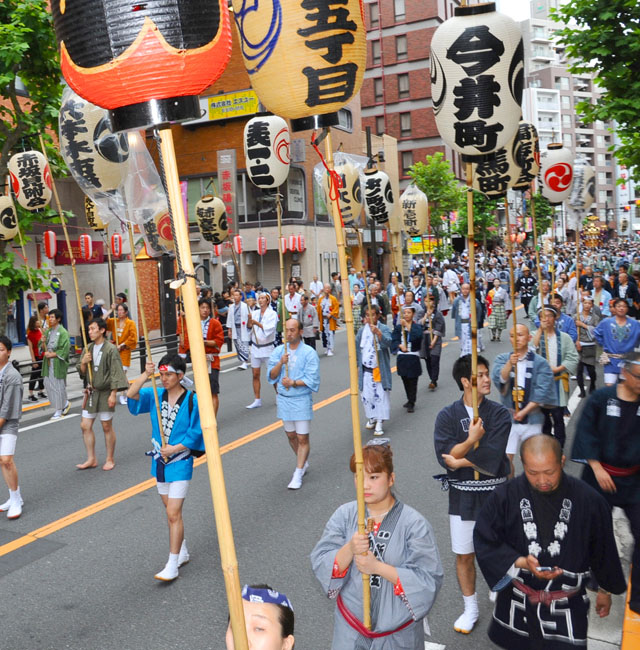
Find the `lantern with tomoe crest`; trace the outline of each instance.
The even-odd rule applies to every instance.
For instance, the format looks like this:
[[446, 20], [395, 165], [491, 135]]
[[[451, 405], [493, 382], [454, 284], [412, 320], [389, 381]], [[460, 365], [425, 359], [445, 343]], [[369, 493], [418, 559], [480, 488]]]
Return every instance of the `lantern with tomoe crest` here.
[[365, 169], [364, 197], [365, 213], [369, 219], [380, 225], [387, 223], [395, 208], [395, 200], [389, 176], [383, 171], [375, 169]]
[[244, 151], [247, 173], [252, 183], [261, 188], [268, 189], [280, 187], [286, 180], [289, 172], [290, 160], [289, 152], [290, 142], [290, 134], [286, 121], [277, 116], [262, 116], [253, 118], [246, 123], [244, 130]]
[[504, 147], [512, 140], [518, 127], [524, 80], [524, 49], [520, 28], [512, 19], [495, 11], [495, 2], [454, 8], [454, 16], [438, 27], [431, 40], [431, 86], [435, 118], [439, 133], [448, 145], [461, 154], [468, 156], [485, 155]]
[[540, 156], [539, 141], [537, 131], [534, 125], [525, 121], [521, 121], [519, 125], [517, 134], [512, 145], [512, 154], [514, 159], [520, 170], [520, 176], [512, 188], [518, 190], [526, 190], [530, 188], [531, 183], [538, 174], [540, 165]]
[[[335, 165], [335, 172], [339, 177], [341, 181], [341, 187], [337, 189], [342, 220], [345, 225], [351, 224], [359, 220], [362, 209], [362, 193], [360, 177], [357, 167], [349, 161]], [[323, 175], [323, 186], [327, 205], [330, 205], [331, 198], [330, 196], [329, 175]]]
[[400, 205], [402, 213], [403, 225], [403, 230], [410, 236], [422, 236], [427, 229], [428, 225], [429, 211], [427, 195], [419, 189], [416, 185], [412, 183], [405, 189], [400, 198]]
[[231, 53], [231, 38], [227, 3], [223, 0], [150, 0], [140, 3], [132, 3], [127, 0], [52, 0], [52, 11], [56, 33], [60, 46], [61, 67], [64, 77], [74, 90], [91, 102], [110, 110], [114, 129], [118, 131], [200, 117], [198, 96], [223, 73]]
[[224, 202], [221, 199], [212, 195], [205, 195], [196, 203], [195, 210], [198, 227], [203, 238], [207, 241], [213, 244], [222, 244], [227, 238], [229, 234]]
[[570, 193], [573, 179], [573, 157], [570, 150], [563, 147], [562, 143], [552, 143], [547, 145], [547, 149], [541, 153], [541, 161], [539, 175], [539, 180], [540, 190], [542, 194], [552, 205], [558, 204], [567, 199]]
[[245, 66], [262, 104], [271, 112], [290, 119], [293, 131], [338, 124], [337, 111], [357, 95], [362, 84], [366, 61], [366, 33], [360, 0], [341, 0], [340, 4], [310, 0], [286, 0], [252, 3], [241, 0], [233, 0], [234, 15]]
[[17, 215], [14, 204], [10, 196], [5, 195], [0, 197], [0, 241], [10, 241], [16, 237], [18, 233], [18, 222]]
[[13, 155], [9, 161], [8, 168], [11, 180], [12, 189], [19, 204], [24, 208], [30, 211], [34, 211], [46, 207], [50, 202], [52, 195], [52, 180], [49, 166], [43, 154], [38, 151], [25, 151]]
[[47, 258], [52, 259], [56, 257], [57, 251], [57, 240], [55, 231], [47, 230], [43, 235], [43, 241], [45, 250], [45, 254]]

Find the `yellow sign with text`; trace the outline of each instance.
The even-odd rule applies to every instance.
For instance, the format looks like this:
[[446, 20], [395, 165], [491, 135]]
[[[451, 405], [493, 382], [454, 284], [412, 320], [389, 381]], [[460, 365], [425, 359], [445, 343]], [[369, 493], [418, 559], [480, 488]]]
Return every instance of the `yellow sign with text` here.
[[252, 90], [247, 90], [213, 96], [208, 98], [208, 119], [212, 121], [229, 119], [243, 116], [252, 115], [258, 112], [259, 106], [259, 102], [257, 94]]
[[433, 252], [436, 247], [436, 240], [433, 238], [423, 238], [423, 243], [422, 245], [419, 238], [409, 238], [407, 242], [407, 253], [410, 255], [422, 255], [423, 251], [429, 253]]

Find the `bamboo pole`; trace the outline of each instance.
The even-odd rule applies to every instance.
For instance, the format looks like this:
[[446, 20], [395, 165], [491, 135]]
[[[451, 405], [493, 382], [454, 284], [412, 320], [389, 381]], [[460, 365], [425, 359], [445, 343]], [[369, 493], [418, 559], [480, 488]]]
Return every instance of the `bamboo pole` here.
[[[113, 267], [109, 238], [108, 223], [105, 230], [105, 245], [107, 249], [108, 261], [108, 267], [110, 283], [110, 301], [112, 305], [115, 305], [115, 285]], [[119, 348], [119, 343], [117, 329], [118, 322], [117, 311], [117, 306], [113, 309], [114, 327], [114, 337], [116, 348]], [[159, 417], [160, 427], [162, 431], [160, 418]], [[134, 256], [132, 246], [132, 259]], [[136, 282], [137, 284], [137, 277]]]
[[[539, 302], [538, 309], [543, 308], [542, 279], [542, 274], [539, 251], [537, 240], [537, 229], [535, 209], [535, 202], [534, 198], [535, 194], [535, 181], [531, 181], [531, 200], [530, 204], [531, 206], [532, 222], [534, 246], [538, 281], [538, 300]], [[543, 332], [547, 362], [549, 362], [549, 352], [546, 339], [546, 333]]]
[[224, 578], [235, 650], [248, 650], [248, 646], [235, 547], [219, 445], [217, 425], [209, 382], [207, 364], [197, 302], [196, 284], [187, 227], [184, 216], [171, 127], [162, 127], [157, 132], [161, 156], [161, 169], [165, 177], [177, 255], [185, 275], [182, 290], [192, 361], [201, 424], [207, 457], [208, 476], [211, 488], [222, 569]]
[[[475, 288], [476, 281], [475, 266], [475, 250], [474, 245], [475, 241], [474, 224], [473, 216], [474, 214], [472, 180], [473, 172], [473, 167], [471, 162], [466, 162], [466, 169], [467, 193], [467, 227], [469, 270], [470, 298], [470, 315], [472, 370], [471, 384], [472, 388], [472, 397], [473, 419], [474, 423], [479, 419], [478, 405], [477, 370], [477, 359], [478, 355], [477, 348], [477, 331], [478, 327], [477, 318], [477, 310]], [[474, 469], [474, 479], [479, 481], [479, 472]], [[477, 441], [473, 447], [478, 448], [479, 444]]]
[[579, 319], [580, 301], [580, 275], [581, 275], [579, 267], [580, 261], [580, 221], [578, 220], [576, 227], [575, 239], [576, 247], [576, 321], [580, 320]]
[[[88, 348], [84, 319], [82, 312], [82, 306], [79, 289], [79, 284], [76, 267], [76, 263], [71, 245], [64, 215], [57, 190], [57, 187], [52, 175], [51, 179], [52, 183], [52, 189], [63, 231], [71, 264], [75, 290], [77, 306], [79, 316], [83, 346], [83, 351]], [[41, 149], [47, 163], [50, 167], [48, 158], [42, 135], [40, 133], [39, 138]], [[87, 364], [89, 384], [92, 384], [93, 378], [92, 364]]]
[[[517, 323], [515, 299], [515, 279], [513, 259], [513, 251], [514, 243], [512, 238], [508, 198], [505, 194], [505, 211], [506, 225], [508, 237], [508, 256], [510, 275], [510, 290], [512, 306], [512, 322], [513, 350], [517, 353]], [[514, 380], [514, 407], [516, 414], [520, 409], [520, 394], [519, 389], [517, 363], [513, 366]], [[513, 236], [516, 236], [514, 231]]]
[[[427, 315], [429, 336], [431, 345], [433, 339], [432, 326], [432, 320], [428, 314], [428, 304], [429, 292], [426, 286], [427, 268], [426, 255], [423, 238], [421, 234], [421, 242], [423, 254], [423, 258], [425, 258], [425, 293], [424, 300], [425, 314]], [[430, 215], [428, 215], [428, 224], [430, 221]], [[430, 245], [431, 243], [429, 238]]]
[[[342, 286], [343, 305], [345, 320], [349, 361], [350, 389], [350, 401], [355, 459], [355, 466], [358, 519], [357, 524], [359, 534], [365, 534], [364, 467], [359, 411], [358, 370], [356, 364], [356, 355], [355, 334], [353, 326], [353, 312], [350, 297], [344, 233], [339, 210], [338, 198], [334, 197], [331, 201], [331, 210], [335, 231]], [[366, 628], [371, 629], [370, 602], [370, 587], [368, 575], [362, 573], [363, 601], [363, 623]], [[327, 128], [326, 145], [326, 160], [329, 171], [333, 171], [334, 167], [332, 146], [331, 130]]]
[[[281, 197], [278, 190], [276, 193], [276, 207], [278, 231], [278, 249], [279, 257], [280, 279], [280, 318], [283, 334], [282, 339], [284, 347], [284, 354], [287, 354], [287, 345], [285, 327], [285, 307], [284, 303], [285, 299], [284, 280], [284, 255], [282, 249], [282, 212]], [[288, 362], [285, 366], [285, 376], [288, 376]]]
[[18, 235], [20, 243], [22, 254], [25, 264], [25, 268], [27, 273], [29, 286], [32, 294], [33, 312], [34, 315], [39, 316], [37, 308], [37, 303], [34, 286], [26, 253], [24, 242], [24, 236], [22, 232], [18, 228]]
[[[128, 224], [128, 230], [131, 252], [131, 259], [136, 285], [136, 292], [138, 301], [140, 320], [142, 327], [147, 360], [152, 362], [152, 357], [144, 308], [142, 292], [140, 286], [134, 240], [133, 226], [130, 221]], [[162, 446], [166, 444], [162, 423], [161, 409], [158, 391], [155, 374], [152, 374], [151, 380], [157, 416], [159, 430]], [[116, 320], [116, 330], [117, 328], [117, 318]]]

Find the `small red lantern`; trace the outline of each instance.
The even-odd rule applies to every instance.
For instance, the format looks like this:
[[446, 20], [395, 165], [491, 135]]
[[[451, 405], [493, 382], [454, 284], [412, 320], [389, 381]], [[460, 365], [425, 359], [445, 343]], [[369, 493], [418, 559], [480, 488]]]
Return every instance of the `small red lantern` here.
[[516, 233], [511, 233], [509, 237], [510, 237], [510, 241], [513, 243], [517, 242], [516, 241], [517, 236]]
[[267, 244], [266, 237], [260, 235], [257, 239], [257, 251], [259, 255], [264, 256], [267, 251]]
[[214, 244], [213, 247], [213, 251], [215, 256], [217, 257], [221, 257], [222, 253], [222, 244]]
[[89, 261], [91, 259], [93, 251], [92, 248], [92, 240], [89, 234], [82, 234], [79, 238], [80, 257], [85, 261]]
[[305, 238], [303, 235], [299, 234], [297, 237], [297, 250], [300, 252], [304, 252], [306, 249], [306, 245]]
[[111, 237], [111, 252], [114, 257], [120, 257], [122, 254], [122, 236], [118, 233], [114, 233]]
[[287, 238], [285, 237], [280, 237], [280, 249], [283, 255], [287, 252]]
[[288, 240], [288, 249], [293, 252], [297, 252], [297, 239], [295, 235], [289, 235]]
[[236, 254], [238, 255], [242, 254], [243, 250], [243, 243], [242, 236], [238, 235], [236, 235], [233, 239], [233, 248]]
[[520, 232], [517, 236], [517, 242], [520, 244], [522, 244], [526, 238], [526, 233], [524, 232]]
[[50, 259], [52, 259], [56, 256], [57, 252], [57, 242], [56, 235], [54, 231], [49, 230], [44, 233], [43, 238], [46, 256]]

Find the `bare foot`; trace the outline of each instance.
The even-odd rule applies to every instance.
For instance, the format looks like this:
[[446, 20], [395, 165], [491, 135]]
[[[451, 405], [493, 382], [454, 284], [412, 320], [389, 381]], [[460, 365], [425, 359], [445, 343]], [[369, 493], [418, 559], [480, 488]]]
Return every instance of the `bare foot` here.
[[115, 467], [115, 463], [112, 461], [106, 461], [102, 467], [103, 470], [107, 471], [111, 470]]
[[97, 467], [97, 461], [93, 460], [88, 460], [84, 463], [76, 465], [77, 469], [82, 470], [93, 468]]

